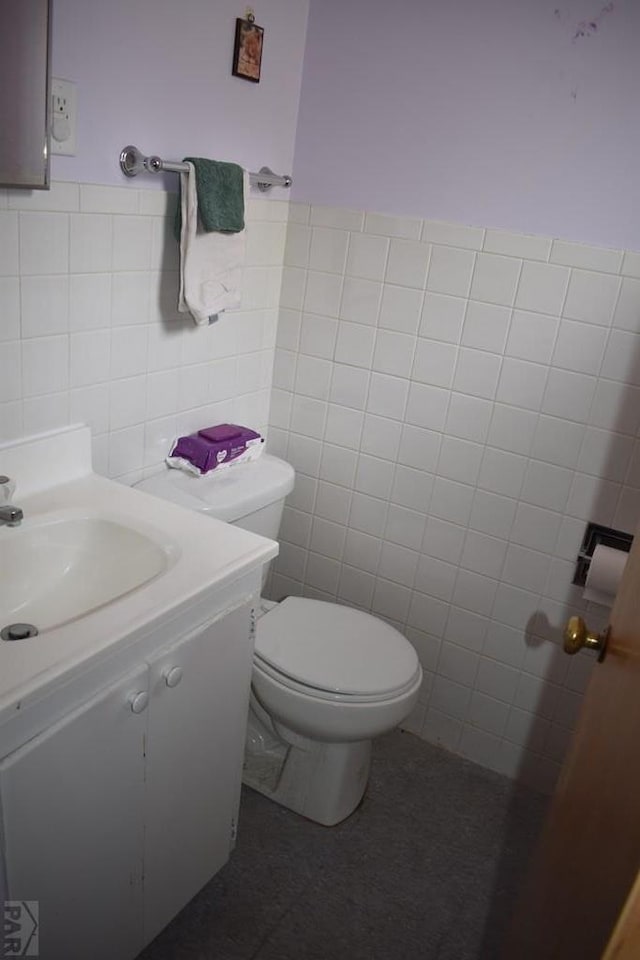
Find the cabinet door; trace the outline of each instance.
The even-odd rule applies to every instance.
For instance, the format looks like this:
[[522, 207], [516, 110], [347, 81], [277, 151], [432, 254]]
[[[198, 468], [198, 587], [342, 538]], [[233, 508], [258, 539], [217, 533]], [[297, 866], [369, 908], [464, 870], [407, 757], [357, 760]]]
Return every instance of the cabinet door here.
[[146, 769], [145, 875], [144, 879], [145, 943], [149, 942], [198, 891], [228, 859], [237, 820], [249, 694], [253, 645], [250, 627], [250, 607], [245, 605], [207, 628], [183, 640], [150, 663], [150, 697]]
[[[142, 880], [145, 712], [133, 713], [132, 698], [148, 688], [146, 665], [63, 719], [0, 763], [0, 787], [7, 894], [10, 899], [39, 901], [39, 956], [44, 960], [128, 960], [142, 949]], [[144, 698], [138, 698], [135, 708], [144, 707]]]

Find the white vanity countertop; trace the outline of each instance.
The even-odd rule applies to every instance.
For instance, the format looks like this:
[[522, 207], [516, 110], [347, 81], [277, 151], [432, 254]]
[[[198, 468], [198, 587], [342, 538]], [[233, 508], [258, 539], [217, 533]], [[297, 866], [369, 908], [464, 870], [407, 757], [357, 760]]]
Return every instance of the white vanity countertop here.
[[[166, 548], [170, 558], [168, 570], [134, 590], [77, 619], [41, 632], [37, 637], [12, 642], [0, 641], [0, 724], [53, 686], [90, 669], [91, 665], [130, 643], [160, 620], [223, 591], [216, 603], [221, 610], [224, 602], [224, 588], [252, 571], [256, 574], [278, 551], [278, 543], [208, 517], [203, 521], [201, 516], [166, 501], [89, 473], [53, 487], [21, 496], [19, 482], [14, 501], [24, 512], [23, 528], [43, 522], [46, 518], [97, 517], [117, 522], [145, 534]], [[0, 569], [11, 562], [11, 538], [22, 528], [10, 528], [0, 526]], [[0, 449], [0, 473], [3, 453]]]

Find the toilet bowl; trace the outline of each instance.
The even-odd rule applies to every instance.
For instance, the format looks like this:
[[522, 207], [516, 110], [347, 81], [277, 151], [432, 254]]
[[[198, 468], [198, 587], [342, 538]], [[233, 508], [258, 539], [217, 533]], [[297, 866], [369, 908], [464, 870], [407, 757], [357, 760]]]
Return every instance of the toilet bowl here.
[[[246, 784], [305, 817], [328, 826], [340, 822], [357, 807], [367, 786], [372, 739], [393, 729], [412, 711], [418, 697], [423, 675], [415, 650], [405, 637], [387, 623], [367, 613], [335, 603], [291, 596], [276, 604], [266, 601], [258, 615], [243, 779]], [[148, 492], [276, 539], [285, 497], [293, 489], [294, 471], [288, 463], [264, 454], [260, 459], [199, 478], [171, 469], [138, 484]]]

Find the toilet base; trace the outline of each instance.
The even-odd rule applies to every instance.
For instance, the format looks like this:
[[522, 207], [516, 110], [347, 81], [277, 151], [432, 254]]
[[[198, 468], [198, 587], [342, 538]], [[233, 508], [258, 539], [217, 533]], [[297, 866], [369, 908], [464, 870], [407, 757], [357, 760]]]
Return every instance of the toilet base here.
[[371, 741], [330, 743], [315, 741], [297, 734], [275, 721], [270, 720], [252, 694], [251, 699], [243, 775], [243, 782], [277, 803], [309, 819], [326, 826], [332, 826], [342, 821], [354, 811], [362, 799], [367, 785], [370, 767]]

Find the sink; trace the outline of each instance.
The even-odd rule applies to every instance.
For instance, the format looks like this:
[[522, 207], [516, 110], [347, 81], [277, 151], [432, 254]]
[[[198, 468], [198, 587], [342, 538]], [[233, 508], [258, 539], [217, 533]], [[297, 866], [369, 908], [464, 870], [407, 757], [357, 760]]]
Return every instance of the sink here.
[[156, 542], [148, 535], [114, 520], [96, 516], [54, 517], [25, 522], [20, 527], [0, 529], [0, 553], [2, 572], [0, 579], [0, 627], [19, 622], [33, 624], [40, 633], [79, 618], [147, 583], [166, 571], [171, 563], [171, 549]]

